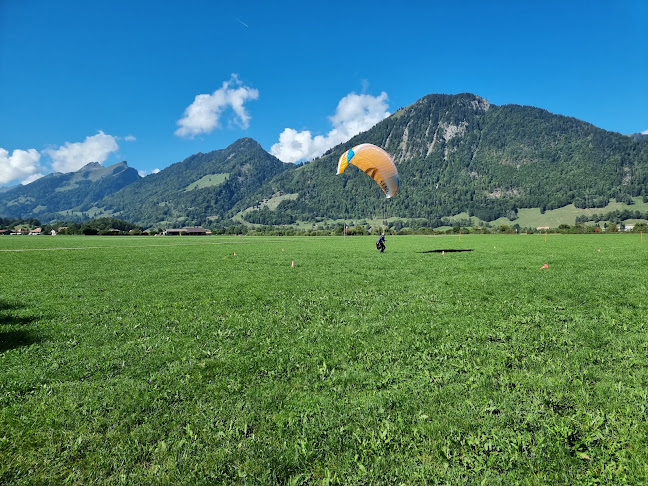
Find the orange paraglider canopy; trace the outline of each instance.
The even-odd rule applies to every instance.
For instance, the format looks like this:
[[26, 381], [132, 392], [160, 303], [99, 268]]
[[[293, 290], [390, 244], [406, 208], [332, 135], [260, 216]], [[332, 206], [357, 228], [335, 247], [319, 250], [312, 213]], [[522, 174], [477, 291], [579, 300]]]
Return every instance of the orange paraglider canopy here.
[[349, 163], [356, 166], [376, 181], [385, 193], [387, 198], [393, 197], [397, 192], [399, 184], [398, 172], [392, 159], [386, 151], [372, 144], [365, 143], [356, 146], [342, 154], [338, 163], [337, 174], [343, 173]]

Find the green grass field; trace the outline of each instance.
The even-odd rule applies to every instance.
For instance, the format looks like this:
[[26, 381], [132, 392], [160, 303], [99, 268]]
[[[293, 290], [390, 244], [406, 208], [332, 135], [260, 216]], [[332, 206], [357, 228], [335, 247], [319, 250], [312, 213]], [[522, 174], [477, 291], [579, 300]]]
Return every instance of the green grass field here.
[[229, 179], [229, 173], [218, 173], [216, 174], [209, 174], [194, 182], [188, 185], [185, 189], [185, 191], [189, 191], [202, 188], [209, 187], [218, 186], [220, 185]]
[[[646, 484], [648, 478], [648, 245], [637, 234], [601, 235], [547, 235], [488, 235], [388, 237], [386, 254], [376, 253], [373, 237], [268, 238], [254, 237], [0, 237], [0, 484], [519, 484]], [[454, 248], [473, 251], [434, 253]]]

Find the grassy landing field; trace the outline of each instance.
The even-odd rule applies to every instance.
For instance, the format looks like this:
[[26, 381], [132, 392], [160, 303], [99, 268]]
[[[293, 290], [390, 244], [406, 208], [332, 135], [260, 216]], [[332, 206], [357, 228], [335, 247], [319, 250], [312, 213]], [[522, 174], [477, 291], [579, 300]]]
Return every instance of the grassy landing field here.
[[345, 484], [646, 484], [648, 475], [648, 244], [637, 235], [548, 235], [489, 235], [388, 237], [386, 254], [376, 252], [373, 237], [266, 238], [258, 237], [0, 237], [0, 484]]

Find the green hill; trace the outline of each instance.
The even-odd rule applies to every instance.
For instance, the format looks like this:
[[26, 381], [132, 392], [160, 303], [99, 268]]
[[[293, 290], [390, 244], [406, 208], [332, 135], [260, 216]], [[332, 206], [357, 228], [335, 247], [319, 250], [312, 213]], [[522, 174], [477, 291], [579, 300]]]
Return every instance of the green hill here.
[[254, 193], [266, 182], [282, 172], [294, 168], [292, 164], [285, 164], [263, 150], [256, 141], [246, 138], [237, 141], [225, 149], [213, 151], [205, 154], [199, 153], [136, 182], [118, 192], [98, 202], [95, 206], [95, 215], [114, 216], [146, 226], [161, 225], [206, 225], [223, 219], [236, 203]]
[[368, 142], [381, 146], [392, 155], [399, 171], [401, 185], [398, 193], [389, 203], [389, 215], [404, 218], [423, 218], [438, 225], [441, 218], [465, 212], [487, 221], [503, 217], [515, 219], [519, 208], [539, 208], [542, 212], [572, 204], [579, 208], [605, 207], [611, 199], [631, 203], [633, 197], [646, 195], [648, 180], [648, 145], [623, 135], [603, 130], [573, 118], [553, 114], [538, 108], [514, 105], [496, 106], [474, 94], [430, 95], [397, 112], [368, 131], [333, 149], [319, 159], [279, 175], [252, 197], [242, 201], [234, 208], [239, 211], [275, 194], [298, 194], [295, 198], [284, 201], [273, 210], [262, 206], [257, 214], [249, 210], [244, 218], [255, 223], [287, 223], [300, 220], [351, 218], [375, 219], [384, 213], [384, 197], [376, 184], [360, 171], [350, 169], [340, 176], [335, 175], [337, 160], [342, 153], [358, 143]]
[[128, 167], [126, 161], [105, 167], [95, 162], [86, 165], [77, 171], [69, 173], [56, 173], [50, 174], [24, 186], [16, 186], [0, 194], [0, 215], [13, 218], [37, 218], [42, 221], [47, 221], [59, 219], [88, 219], [87, 211], [91, 210], [93, 204], [98, 201], [133, 183], [141, 178], [135, 169]]

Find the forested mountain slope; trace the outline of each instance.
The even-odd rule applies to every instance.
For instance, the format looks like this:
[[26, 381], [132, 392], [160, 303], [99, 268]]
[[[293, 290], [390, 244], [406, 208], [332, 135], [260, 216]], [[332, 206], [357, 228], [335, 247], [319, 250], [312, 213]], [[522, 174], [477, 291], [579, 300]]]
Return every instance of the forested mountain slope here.
[[285, 164], [266, 152], [256, 141], [246, 138], [237, 141], [225, 149], [193, 155], [141, 180], [98, 202], [96, 206], [100, 214], [114, 216], [146, 226], [159, 225], [206, 225], [223, 218], [237, 202], [258, 190], [264, 183], [283, 171], [294, 168], [292, 164]]
[[381, 146], [392, 155], [399, 171], [401, 185], [398, 194], [389, 202], [388, 212], [393, 216], [434, 220], [466, 211], [484, 220], [492, 220], [502, 216], [514, 218], [518, 207], [556, 208], [572, 203], [579, 207], [602, 207], [611, 197], [630, 201], [630, 196], [646, 194], [648, 179], [648, 145], [621, 134], [606, 131], [584, 122], [533, 107], [513, 105], [496, 106], [473, 94], [430, 95], [397, 112], [368, 131], [333, 149], [322, 157], [298, 168], [281, 174], [262, 188], [253, 198], [241, 201], [234, 209], [239, 210], [279, 193], [297, 195], [294, 199], [283, 201], [273, 212], [268, 208], [246, 212], [245, 219], [258, 223], [282, 223], [319, 218], [378, 218], [385, 212], [382, 191], [365, 174], [351, 168], [341, 175], [334, 175], [339, 155], [356, 144], [367, 142]]
[[86, 165], [77, 171], [69, 173], [52, 173], [26, 185], [16, 186], [0, 194], [0, 215], [6, 217], [15, 217], [24, 218], [35, 217], [42, 221], [46, 221], [58, 219], [89, 219], [84, 213], [92, 208], [93, 204], [97, 201], [116, 192], [141, 178], [135, 169], [129, 167], [125, 161], [106, 167], [94, 162]]

